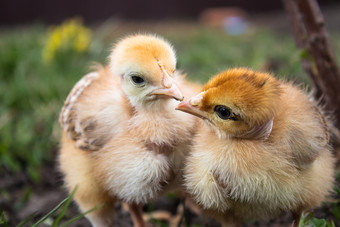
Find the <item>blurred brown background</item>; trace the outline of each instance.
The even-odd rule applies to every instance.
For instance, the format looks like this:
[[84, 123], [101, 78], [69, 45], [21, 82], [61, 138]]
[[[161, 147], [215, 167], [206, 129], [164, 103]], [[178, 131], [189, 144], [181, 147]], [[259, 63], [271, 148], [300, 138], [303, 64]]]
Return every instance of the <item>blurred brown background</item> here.
[[[104, 20], [112, 17], [132, 20], [141, 19], [145, 20], [158, 19], [162, 20], [167, 19], [186, 19], [197, 18], [202, 11], [206, 8], [213, 7], [227, 7], [234, 6], [242, 8], [250, 13], [260, 13], [272, 11], [283, 11], [282, 2], [274, 0], [237, 0], [239, 1], [231, 0], [175, 0], [147, 0], [143, 1], [137, 0], [112, 1], [104, 0], [85, 0], [81, 1], [65, 0], [54, 1], [38, 0], [0, 0], [0, 25], [24, 24], [36, 22], [58, 23], [65, 19], [75, 15], [80, 16], [88, 23]], [[335, 4], [339, 0], [319, 0], [320, 6], [325, 6]]]

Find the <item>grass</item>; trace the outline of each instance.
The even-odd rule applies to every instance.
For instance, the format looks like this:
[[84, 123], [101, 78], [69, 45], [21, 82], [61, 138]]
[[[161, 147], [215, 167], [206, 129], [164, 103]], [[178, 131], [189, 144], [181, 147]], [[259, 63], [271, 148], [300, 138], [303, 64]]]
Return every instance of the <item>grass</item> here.
[[[179, 66], [184, 68], [189, 72], [189, 78], [201, 80], [203, 82], [207, 80], [213, 75], [223, 70], [228, 67], [250, 67], [259, 70], [267, 70], [274, 71], [278, 75], [292, 78], [297, 76], [299, 81], [307, 81], [303, 75], [300, 66], [299, 57], [299, 53], [295, 48], [294, 44], [288, 36], [280, 38], [268, 31], [259, 29], [258, 31], [254, 31], [241, 37], [227, 36], [222, 32], [216, 32], [211, 36], [211, 31], [207, 30], [194, 36], [190, 39], [178, 42], [179, 49], [178, 53], [179, 57]], [[278, 43], [279, 39], [283, 43]]]
[[313, 214], [311, 213], [307, 214], [303, 214], [301, 218], [299, 223], [299, 227], [335, 227], [335, 225], [333, 221], [328, 220], [324, 219], [320, 219], [313, 217]]
[[2, 50], [0, 56], [0, 96], [2, 99], [0, 106], [0, 126], [1, 130], [0, 143], [0, 165], [14, 172], [23, 171], [27, 171], [31, 178], [35, 181], [39, 180], [38, 170], [42, 163], [52, 157], [52, 152], [56, 150], [59, 136], [57, 119], [60, 109], [67, 94], [74, 84], [88, 69], [93, 60], [100, 58], [98, 50], [93, 53], [89, 50], [86, 54], [78, 54], [70, 52], [65, 53], [61, 53], [50, 63], [44, 63], [42, 59], [42, 50], [46, 41], [46, 28], [42, 26], [33, 26], [23, 30], [18, 30], [8, 31], [0, 35], [0, 47]]
[[[89, 210], [74, 217], [69, 220], [65, 221], [61, 221], [65, 216], [65, 214], [70, 205], [72, 201], [77, 188], [75, 188], [66, 198], [57, 205], [50, 211], [36, 222], [32, 222], [32, 221], [35, 217], [34, 213], [31, 215], [27, 217], [16, 226], [19, 227], [27, 226], [29, 223], [31, 227], [37, 227], [41, 225], [42, 224], [48, 225], [52, 227], [65, 227], [82, 218], [87, 214], [99, 208], [101, 205], [96, 206]], [[0, 227], [2, 223], [5, 226], [9, 226], [8, 221], [4, 218], [2, 214], [0, 214]]]
[[[42, 54], [48, 35], [48, 27], [38, 24], [23, 28], [3, 30], [0, 34], [0, 160], [0, 176], [6, 172], [27, 173], [32, 181], [39, 182], [40, 178], [40, 168], [44, 163], [53, 159], [58, 148], [60, 129], [57, 119], [64, 100], [75, 82], [88, 71], [94, 61], [105, 65], [112, 43], [122, 36], [136, 31], [135, 27], [124, 24], [120, 25], [113, 23], [94, 27], [91, 43], [86, 52], [80, 53], [70, 50], [62, 50], [58, 52], [53, 60], [48, 63], [43, 61]], [[228, 36], [223, 31], [202, 27], [196, 24], [186, 24], [177, 26], [171, 23], [157, 26], [139, 24], [146, 30], [160, 34], [172, 42], [178, 54], [178, 67], [188, 74], [189, 79], [204, 82], [216, 73], [228, 67], [238, 67], [243, 66], [261, 70], [269, 70], [281, 77], [285, 77], [308, 85], [308, 80], [300, 65], [300, 52], [296, 49], [290, 32], [275, 33], [261, 28], [252, 28], [246, 34], [239, 36]], [[335, 50], [338, 56], [340, 55], [340, 34], [332, 34]], [[6, 217], [1, 212], [0, 221]], [[10, 192], [1, 191], [2, 194], [10, 194]]]

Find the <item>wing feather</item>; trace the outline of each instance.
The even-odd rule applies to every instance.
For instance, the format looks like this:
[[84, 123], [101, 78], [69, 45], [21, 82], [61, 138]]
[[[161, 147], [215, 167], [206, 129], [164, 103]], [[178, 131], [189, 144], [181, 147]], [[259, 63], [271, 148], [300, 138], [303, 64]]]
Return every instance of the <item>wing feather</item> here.
[[78, 136], [79, 138], [79, 132], [76, 131], [75, 122], [76, 117], [77, 117], [75, 110], [75, 106], [79, 97], [80, 96], [81, 96], [84, 91], [93, 81], [99, 77], [99, 74], [96, 72], [91, 72], [83, 77], [82, 79], [77, 82], [69, 94], [65, 101], [60, 114], [59, 118], [59, 122], [63, 128], [68, 134], [68, 138], [72, 138], [74, 141]]
[[104, 69], [97, 72], [92, 72], [86, 75], [76, 83], [66, 99], [63, 106], [59, 117], [59, 121], [63, 129], [67, 134], [68, 139], [74, 140], [77, 148], [87, 151], [95, 151], [99, 150], [112, 138], [119, 127], [118, 125], [122, 123], [127, 116], [126, 111], [126, 104], [121, 91], [119, 78], [114, 77], [109, 74], [107, 70]]

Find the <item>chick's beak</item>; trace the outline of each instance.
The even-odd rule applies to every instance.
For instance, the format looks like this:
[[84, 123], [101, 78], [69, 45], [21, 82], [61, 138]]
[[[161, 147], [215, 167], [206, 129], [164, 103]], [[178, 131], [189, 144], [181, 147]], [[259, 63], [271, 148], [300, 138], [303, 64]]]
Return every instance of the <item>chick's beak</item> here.
[[198, 106], [198, 102], [197, 97], [195, 97], [188, 100], [180, 102], [178, 105], [176, 109], [196, 116], [204, 119], [208, 119], [208, 117], [206, 113], [200, 110], [199, 110]]
[[173, 98], [177, 100], [182, 101], [184, 98], [182, 93], [176, 84], [175, 79], [170, 76], [165, 69], [163, 65], [159, 65], [160, 69], [161, 69], [162, 77], [161, 83], [162, 87], [154, 90], [148, 95], [158, 95], [165, 96], [171, 98]]
[[179, 89], [176, 85], [173, 85], [169, 88], [160, 88], [152, 91], [149, 95], [156, 95], [165, 96], [171, 98], [173, 98], [177, 100], [182, 101], [184, 97]]

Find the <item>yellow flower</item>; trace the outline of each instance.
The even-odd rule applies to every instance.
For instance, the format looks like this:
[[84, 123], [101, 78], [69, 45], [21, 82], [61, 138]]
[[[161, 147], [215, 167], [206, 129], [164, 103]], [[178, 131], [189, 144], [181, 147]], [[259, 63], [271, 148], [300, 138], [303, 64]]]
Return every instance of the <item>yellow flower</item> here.
[[82, 29], [78, 34], [74, 42], [74, 47], [77, 52], [83, 52], [87, 50], [89, 45], [90, 40], [88, 39], [90, 32], [88, 29]]
[[55, 56], [58, 51], [62, 51], [67, 52], [69, 51], [80, 52], [78, 53], [87, 51], [90, 43], [91, 30], [82, 25], [81, 19], [71, 19], [64, 22], [59, 26], [50, 29], [47, 41], [42, 53], [43, 59], [46, 62], [50, 62]]

